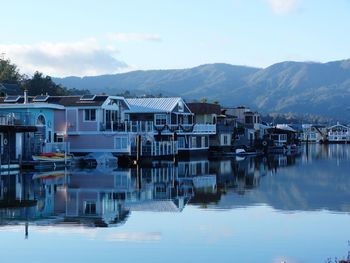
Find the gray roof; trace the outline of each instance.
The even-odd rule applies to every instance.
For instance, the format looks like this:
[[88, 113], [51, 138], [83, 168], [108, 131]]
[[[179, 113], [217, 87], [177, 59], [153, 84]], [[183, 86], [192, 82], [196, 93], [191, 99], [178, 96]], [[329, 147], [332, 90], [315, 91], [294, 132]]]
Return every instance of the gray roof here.
[[167, 112], [171, 112], [182, 99], [179, 97], [176, 97], [172, 98], [136, 98], [126, 99], [128, 103], [130, 106], [130, 112], [141, 113], [148, 113]]
[[[100, 106], [105, 102], [108, 97], [107, 95], [96, 95], [96, 97], [92, 100], [80, 100], [81, 96], [49, 96], [47, 100], [44, 102], [37, 102], [33, 101], [34, 97], [30, 96], [29, 98], [28, 96], [28, 103], [32, 103], [34, 104], [38, 103], [43, 104], [48, 103], [61, 105], [66, 107], [73, 106]], [[24, 104], [24, 99], [22, 95], [16, 103], [9, 103], [4, 101], [5, 97], [0, 98], [0, 104]]]

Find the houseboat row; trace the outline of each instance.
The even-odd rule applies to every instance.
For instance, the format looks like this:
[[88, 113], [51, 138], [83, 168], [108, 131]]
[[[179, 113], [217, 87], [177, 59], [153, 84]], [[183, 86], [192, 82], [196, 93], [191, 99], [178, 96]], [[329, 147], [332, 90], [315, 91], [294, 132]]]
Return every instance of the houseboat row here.
[[43, 154], [42, 159], [49, 158], [47, 154], [58, 153], [65, 154], [62, 160], [66, 159], [66, 154], [73, 154], [82, 157], [92, 153], [109, 153], [128, 162], [136, 162], [147, 159], [182, 158], [188, 158], [197, 155], [206, 155], [210, 152], [229, 152], [236, 148], [259, 148], [267, 152], [277, 147], [286, 149], [286, 145], [297, 143], [296, 131], [284, 127], [270, 126], [261, 121], [260, 114], [243, 106], [232, 108], [221, 108], [220, 105], [208, 103], [186, 103], [181, 97], [167, 98], [126, 98], [117, 96], [99, 95], [67, 96], [57, 96], [41, 95], [29, 98], [25, 92], [23, 96], [7, 96], [0, 99], [0, 141], [1, 155], [0, 163], [9, 165], [14, 160], [32, 160], [34, 155]]
[[202, 152], [207, 152], [209, 148], [209, 135], [216, 134], [216, 124], [194, 124], [194, 115], [189, 109], [185, 102], [180, 98], [144, 98], [126, 99], [122, 97], [101, 95], [67, 96], [53, 96], [43, 95], [32, 97], [25, 96], [8, 96], [0, 99], [0, 133], [1, 163], [6, 163], [15, 159], [28, 159], [35, 154], [41, 153], [62, 152], [83, 156], [89, 153], [106, 152], [118, 156], [132, 156], [139, 158], [148, 158], [183, 155], [188, 156]]
[[350, 127], [346, 125], [340, 124], [339, 122], [336, 124], [328, 127], [324, 125], [318, 125], [306, 124], [302, 125], [299, 135], [301, 141], [307, 142], [324, 143], [350, 143]]

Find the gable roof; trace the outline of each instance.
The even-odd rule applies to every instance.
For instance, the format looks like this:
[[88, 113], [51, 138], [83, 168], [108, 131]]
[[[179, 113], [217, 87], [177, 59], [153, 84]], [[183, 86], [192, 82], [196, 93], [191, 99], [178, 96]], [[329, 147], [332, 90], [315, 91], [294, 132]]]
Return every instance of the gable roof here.
[[347, 128], [345, 129], [350, 129], [350, 127], [349, 127], [345, 125], [343, 125], [339, 123], [336, 123], [338, 124], [328, 127], [328, 129], [332, 129], [338, 127]]
[[171, 112], [178, 105], [179, 101], [183, 100], [179, 97], [175, 97], [173, 98], [136, 98], [126, 99], [126, 100], [130, 106], [130, 112], [137, 113], [146, 113]]

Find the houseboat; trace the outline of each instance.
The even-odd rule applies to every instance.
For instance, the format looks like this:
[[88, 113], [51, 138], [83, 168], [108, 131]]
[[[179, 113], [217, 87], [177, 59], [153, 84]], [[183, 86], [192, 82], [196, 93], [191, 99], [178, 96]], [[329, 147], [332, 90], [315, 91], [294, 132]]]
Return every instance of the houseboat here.
[[304, 142], [307, 142], [318, 143], [322, 141], [326, 141], [327, 139], [327, 130], [325, 126], [323, 125], [307, 124], [303, 124], [301, 128], [301, 133], [300, 131], [299, 139]]
[[194, 115], [183, 100], [182, 98], [177, 97], [175, 98], [135, 98], [126, 100], [131, 109], [126, 112], [126, 119], [132, 123], [137, 123], [138, 130], [141, 137], [140, 147], [142, 156], [169, 156], [178, 155], [181, 157], [188, 157], [200, 154], [207, 154], [209, 147], [209, 135], [217, 133], [215, 124], [194, 124]]
[[339, 121], [337, 124], [328, 128], [327, 129], [327, 141], [324, 142], [333, 143], [346, 143], [350, 142], [350, 127], [343, 125], [339, 124]]

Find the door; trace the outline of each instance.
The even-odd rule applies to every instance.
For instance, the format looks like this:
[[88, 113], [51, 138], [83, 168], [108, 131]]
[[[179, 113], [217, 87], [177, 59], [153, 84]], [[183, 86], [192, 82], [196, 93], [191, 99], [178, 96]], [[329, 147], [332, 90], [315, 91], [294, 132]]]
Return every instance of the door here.
[[23, 134], [21, 133], [16, 133], [16, 159], [19, 159], [20, 155], [22, 155], [23, 139]]

